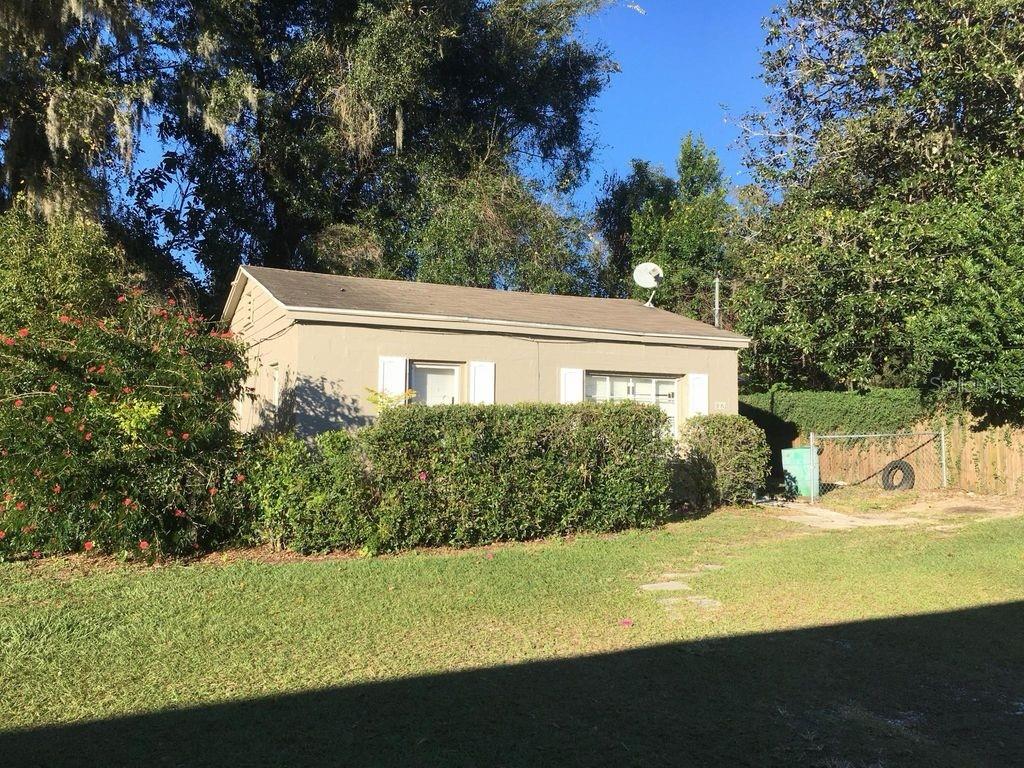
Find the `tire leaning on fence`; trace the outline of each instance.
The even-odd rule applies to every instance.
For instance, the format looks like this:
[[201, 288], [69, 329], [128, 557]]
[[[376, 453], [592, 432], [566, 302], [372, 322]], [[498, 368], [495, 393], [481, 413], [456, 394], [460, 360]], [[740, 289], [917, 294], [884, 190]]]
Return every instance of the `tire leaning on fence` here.
[[[909, 490], [914, 487], [916, 478], [914, 469], [909, 462], [902, 460], [895, 460], [886, 465], [881, 472], [881, 484], [883, 488], [888, 491], [897, 490]], [[899, 479], [897, 483], [896, 479], [897, 475]]]

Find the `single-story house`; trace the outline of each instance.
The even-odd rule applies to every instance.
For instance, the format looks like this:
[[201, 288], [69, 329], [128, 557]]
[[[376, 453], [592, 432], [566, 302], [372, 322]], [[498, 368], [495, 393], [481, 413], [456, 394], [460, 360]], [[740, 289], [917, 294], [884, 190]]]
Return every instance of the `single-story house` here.
[[376, 414], [374, 392], [395, 396], [414, 389], [413, 400], [429, 404], [609, 401], [632, 400], [658, 404], [668, 415], [674, 432], [685, 417], [713, 412], [738, 412], [737, 356], [750, 342], [745, 337], [633, 300], [536, 294], [242, 266], [233, 282], [222, 317], [234, 334], [248, 345], [251, 365], [250, 395], [238, 403], [239, 428], [247, 431], [267, 425], [291, 427], [303, 434], [365, 423]]

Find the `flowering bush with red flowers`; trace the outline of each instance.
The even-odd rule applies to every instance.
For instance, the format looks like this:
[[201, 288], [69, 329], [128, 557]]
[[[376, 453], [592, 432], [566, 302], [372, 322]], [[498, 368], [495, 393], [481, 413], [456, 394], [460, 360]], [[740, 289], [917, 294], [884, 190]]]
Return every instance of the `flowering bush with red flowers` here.
[[0, 558], [75, 551], [160, 555], [189, 553], [231, 537], [239, 526], [243, 508], [238, 478], [240, 440], [231, 427], [234, 403], [246, 373], [246, 362], [239, 345], [198, 314], [186, 297], [153, 296], [131, 275], [119, 250], [110, 245], [100, 227], [72, 219], [44, 224], [17, 207], [0, 218]]

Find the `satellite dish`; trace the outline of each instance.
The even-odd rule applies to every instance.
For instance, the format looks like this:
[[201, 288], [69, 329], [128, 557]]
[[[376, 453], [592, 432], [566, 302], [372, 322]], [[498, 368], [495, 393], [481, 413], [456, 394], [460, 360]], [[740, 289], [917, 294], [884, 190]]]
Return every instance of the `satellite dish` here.
[[653, 306], [653, 298], [657, 288], [664, 278], [664, 273], [661, 267], [652, 262], [647, 262], [639, 264], [634, 270], [633, 275], [634, 281], [639, 287], [652, 290], [651, 295], [645, 306]]

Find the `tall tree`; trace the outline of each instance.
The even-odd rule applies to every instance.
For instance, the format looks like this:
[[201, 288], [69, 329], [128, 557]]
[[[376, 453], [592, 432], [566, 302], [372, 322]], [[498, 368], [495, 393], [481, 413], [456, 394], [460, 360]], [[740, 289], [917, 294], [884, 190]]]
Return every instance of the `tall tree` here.
[[25, 194], [43, 214], [67, 207], [101, 214], [109, 199], [109, 184], [132, 160], [141, 117], [150, 96], [157, 69], [153, 56], [154, 43], [149, 3], [132, 0], [1, 0], [0, 11], [0, 210], [10, 207], [16, 194]]
[[[583, 44], [573, 34], [580, 17], [603, 4], [597, 0], [446, 0], [439, 2], [396, 0], [202, 0], [173, 15], [165, 32], [183, 59], [159, 93], [166, 114], [160, 134], [173, 149], [135, 188], [152, 215], [162, 215], [174, 244], [192, 251], [221, 291], [238, 262], [415, 277], [421, 264], [432, 261], [417, 250], [422, 239], [437, 241], [437, 224], [428, 214], [432, 205], [443, 221], [446, 203], [435, 191], [451, 184], [489, 210], [510, 204], [516, 210], [497, 213], [506, 222], [531, 220], [519, 210], [525, 204], [535, 206], [538, 219], [551, 219], [547, 209], [518, 176], [525, 162], [550, 169], [557, 188], [570, 188], [584, 173], [592, 150], [584, 119], [613, 66], [602, 49]], [[502, 259], [487, 259], [499, 271], [488, 275], [433, 270], [434, 279], [534, 287], [548, 287], [566, 259], [562, 252], [547, 263], [544, 276], [524, 281], [516, 256], [523, 232], [506, 225], [488, 233], [488, 249], [503, 232]], [[169, 206], [164, 202], [173, 187], [181, 191]], [[572, 240], [561, 233], [546, 245]], [[474, 186], [472, 179], [505, 179]]]
[[747, 218], [744, 280], [736, 298], [741, 326], [756, 339], [746, 370], [752, 381], [764, 385], [782, 380], [822, 387], [903, 384], [941, 392], [966, 388], [980, 407], [1012, 409], [1024, 400], [1021, 375], [1024, 328], [1019, 311], [1024, 263], [1016, 238], [1021, 234], [1019, 190], [1024, 170], [1024, 6], [1003, 0], [903, 0], [868, 4], [855, 0], [789, 0], [769, 21], [763, 76], [770, 89], [769, 109], [748, 122], [749, 161], [771, 201]]
[[604, 272], [614, 278], [605, 280], [615, 287], [611, 292], [646, 299], [647, 295], [632, 283], [630, 272], [639, 263], [652, 260], [665, 270], [665, 278], [657, 293], [659, 306], [709, 322], [714, 318], [713, 282], [717, 274], [728, 280], [731, 276], [726, 244], [733, 216], [719, 159], [701, 138], [686, 134], [681, 143], [676, 165], [677, 179], [671, 179], [642, 161], [634, 161], [633, 171], [626, 179], [607, 184], [605, 197], [597, 205], [597, 219], [608, 245], [610, 256]]
[[612, 173], [604, 180], [602, 193], [595, 206], [594, 221], [603, 241], [603, 259], [596, 269], [600, 292], [612, 296], [626, 296], [630, 291], [629, 274], [633, 260], [630, 245], [633, 228], [633, 217], [648, 205], [655, 215], [664, 215], [679, 191], [675, 180], [667, 176], [662, 169], [644, 160], [632, 159], [630, 172], [625, 178]]

